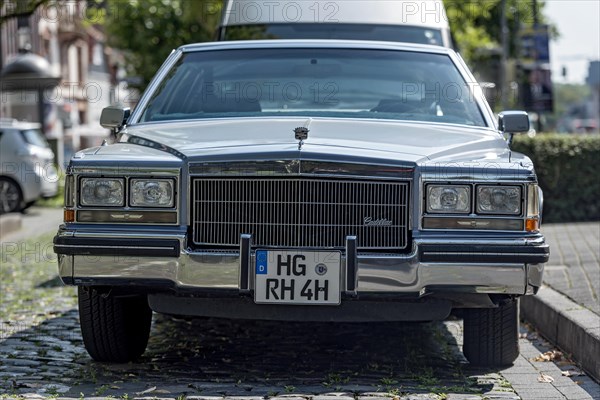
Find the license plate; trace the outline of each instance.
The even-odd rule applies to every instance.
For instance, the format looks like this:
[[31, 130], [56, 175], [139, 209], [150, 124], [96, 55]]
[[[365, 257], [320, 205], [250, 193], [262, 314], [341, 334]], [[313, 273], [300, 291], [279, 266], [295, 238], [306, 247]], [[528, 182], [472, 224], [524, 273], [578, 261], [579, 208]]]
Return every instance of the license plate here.
[[255, 302], [261, 304], [288, 304], [321, 305], [326, 304], [335, 305], [340, 304], [340, 269], [341, 253], [337, 251], [282, 251], [256, 250], [255, 277]]

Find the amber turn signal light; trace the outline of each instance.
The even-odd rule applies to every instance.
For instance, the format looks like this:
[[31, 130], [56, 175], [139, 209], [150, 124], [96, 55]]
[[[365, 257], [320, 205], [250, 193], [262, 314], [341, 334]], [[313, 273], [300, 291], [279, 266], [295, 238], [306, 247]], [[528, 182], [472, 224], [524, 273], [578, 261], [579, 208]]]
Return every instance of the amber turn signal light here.
[[526, 231], [529, 232], [535, 232], [539, 231], [539, 227], [538, 220], [535, 218], [528, 218], [526, 221]]
[[75, 211], [73, 210], [64, 209], [64, 222], [74, 222], [75, 220]]

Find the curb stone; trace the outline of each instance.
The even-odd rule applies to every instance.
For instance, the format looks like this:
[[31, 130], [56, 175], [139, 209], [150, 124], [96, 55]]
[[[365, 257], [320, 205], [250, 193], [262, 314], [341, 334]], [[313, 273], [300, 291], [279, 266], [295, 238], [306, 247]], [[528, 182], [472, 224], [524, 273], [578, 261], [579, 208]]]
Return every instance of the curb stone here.
[[535, 296], [522, 296], [521, 301], [521, 314], [524, 320], [529, 322], [538, 329], [540, 333], [550, 341], [572, 356], [591, 377], [600, 382], [600, 340], [600, 317], [591, 311], [579, 305], [560, 293], [547, 286], [543, 286]]
[[22, 225], [22, 218], [20, 214], [16, 213], [8, 213], [10, 214], [0, 215], [0, 238], [1, 238], [13, 232], [20, 230]]

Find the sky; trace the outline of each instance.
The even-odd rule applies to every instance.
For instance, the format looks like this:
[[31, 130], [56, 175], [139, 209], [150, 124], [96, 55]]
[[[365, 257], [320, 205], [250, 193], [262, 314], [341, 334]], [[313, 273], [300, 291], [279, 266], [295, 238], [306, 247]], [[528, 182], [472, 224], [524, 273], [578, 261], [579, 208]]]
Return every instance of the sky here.
[[[553, 81], [563, 83], [584, 83], [588, 73], [588, 62], [594, 60], [600, 60], [600, 0], [547, 0], [544, 10], [544, 14], [559, 30], [560, 38], [550, 42], [550, 52]], [[561, 76], [561, 71], [563, 66], [567, 68], [567, 75], [566, 79]]]

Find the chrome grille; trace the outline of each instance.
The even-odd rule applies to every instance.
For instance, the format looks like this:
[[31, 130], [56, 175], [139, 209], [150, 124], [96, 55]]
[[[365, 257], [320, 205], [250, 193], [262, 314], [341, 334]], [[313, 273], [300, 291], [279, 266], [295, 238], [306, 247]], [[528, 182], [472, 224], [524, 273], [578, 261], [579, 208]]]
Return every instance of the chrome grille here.
[[252, 244], [257, 247], [293, 247], [344, 248], [347, 235], [356, 236], [358, 249], [403, 249], [407, 248], [409, 182], [393, 182], [295, 178], [289, 179], [199, 178], [193, 180], [192, 222], [193, 242], [197, 245], [222, 246], [238, 246], [241, 233], [253, 234]]

